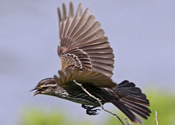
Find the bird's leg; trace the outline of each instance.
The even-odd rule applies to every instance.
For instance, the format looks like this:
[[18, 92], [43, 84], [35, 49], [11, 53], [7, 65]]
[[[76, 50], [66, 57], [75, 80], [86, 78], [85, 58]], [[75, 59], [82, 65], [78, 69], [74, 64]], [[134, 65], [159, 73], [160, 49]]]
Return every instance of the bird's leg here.
[[82, 108], [86, 109], [86, 114], [91, 115], [96, 115], [100, 114], [96, 111], [100, 111], [100, 109], [93, 109], [97, 107], [93, 106], [91, 106], [93, 107], [82, 104]]
[[93, 107], [86, 105], [82, 104], [82, 108], [87, 109], [92, 109], [96, 107], [92, 106]]

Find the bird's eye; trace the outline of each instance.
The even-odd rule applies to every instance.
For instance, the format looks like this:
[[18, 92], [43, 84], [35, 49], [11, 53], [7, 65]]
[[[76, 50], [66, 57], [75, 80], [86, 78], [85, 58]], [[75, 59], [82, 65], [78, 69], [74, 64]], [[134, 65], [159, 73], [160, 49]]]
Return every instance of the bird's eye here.
[[46, 87], [42, 87], [41, 90], [46, 90], [48, 88]]

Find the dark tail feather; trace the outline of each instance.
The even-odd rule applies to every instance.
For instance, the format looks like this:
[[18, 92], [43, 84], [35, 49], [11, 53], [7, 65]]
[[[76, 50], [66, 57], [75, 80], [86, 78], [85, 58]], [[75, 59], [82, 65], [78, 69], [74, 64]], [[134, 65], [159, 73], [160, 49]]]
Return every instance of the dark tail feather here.
[[115, 100], [110, 101], [123, 112], [132, 122], [137, 123], [137, 122], [142, 123], [142, 119], [137, 116], [140, 116], [145, 119], [147, 119], [148, 116], [150, 116], [151, 111], [146, 107], [149, 106], [149, 101], [146, 97], [146, 95], [142, 93], [142, 92], [139, 88], [135, 87], [135, 84], [126, 80], [121, 83], [115, 88], [114, 87], [115, 98], [116, 96]]

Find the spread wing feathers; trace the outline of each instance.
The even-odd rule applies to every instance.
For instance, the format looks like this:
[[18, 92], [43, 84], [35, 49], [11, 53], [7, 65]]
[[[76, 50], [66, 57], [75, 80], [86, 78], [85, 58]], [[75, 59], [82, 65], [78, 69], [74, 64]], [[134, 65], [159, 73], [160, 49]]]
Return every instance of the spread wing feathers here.
[[60, 57], [68, 53], [71, 54], [75, 55], [79, 59], [82, 64], [83, 68], [85, 67], [89, 70], [92, 70], [103, 73], [109, 77], [111, 77], [113, 73], [112, 73], [114, 66], [113, 67], [114, 61], [114, 56], [113, 51], [109, 44], [108, 39], [105, 35], [104, 37], [104, 31], [101, 29], [100, 24], [98, 21], [96, 21], [94, 16], [89, 14], [89, 9], [87, 8], [82, 14], [82, 4], [80, 3], [77, 10], [76, 14], [74, 16], [74, 11], [73, 6], [71, 1], [70, 3], [69, 10], [69, 14], [67, 14], [66, 7], [64, 3], [63, 2], [62, 9], [62, 14], [59, 8], [58, 9], [59, 25], [60, 45], [59, 47], [58, 45], [58, 54]]
[[93, 71], [91, 71], [84, 69], [80, 71], [79, 68], [73, 68], [75, 69], [67, 68], [63, 71], [58, 71], [58, 73], [60, 77], [57, 77], [55, 74], [54, 79], [56, 80], [57, 84], [61, 86], [65, 86], [71, 83], [73, 83], [73, 80], [75, 80], [79, 83], [83, 84], [92, 85], [99, 87], [104, 87], [111, 88], [116, 86], [118, 84], [115, 84], [112, 80], [112, 79], [101, 73]]

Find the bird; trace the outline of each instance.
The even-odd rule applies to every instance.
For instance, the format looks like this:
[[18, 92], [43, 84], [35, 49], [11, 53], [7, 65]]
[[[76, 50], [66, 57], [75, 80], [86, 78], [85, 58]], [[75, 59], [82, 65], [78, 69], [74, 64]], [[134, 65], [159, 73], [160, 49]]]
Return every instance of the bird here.
[[[99, 110], [100, 109], [95, 109], [102, 104], [111, 103], [127, 116], [133, 123], [142, 123], [142, 118], [147, 120], [150, 115], [151, 111], [149, 108], [150, 104], [146, 96], [139, 87], [138, 87], [132, 82], [125, 80], [118, 84], [112, 80], [113, 71], [114, 67], [114, 55], [113, 50], [110, 45], [108, 39], [105, 35], [104, 31], [101, 27], [100, 23], [95, 19], [95, 16], [91, 15], [88, 8], [83, 12], [82, 6], [81, 2], [78, 6], [74, 14], [74, 7], [72, 1], [69, 4], [69, 10], [67, 10], [66, 6], [63, 2], [62, 7], [62, 12], [59, 7], [57, 8], [59, 24], [59, 32], [60, 44], [57, 48], [57, 53], [61, 60], [61, 69], [59, 70], [57, 75], [55, 75], [51, 78], [46, 78], [40, 81], [32, 91], [35, 91], [34, 95], [40, 94], [53, 96], [71, 101], [77, 103], [81, 104], [82, 108], [86, 109], [86, 114], [91, 115], [97, 115]], [[95, 97], [93, 98], [87, 94], [89, 93]], [[78, 83], [82, 86], [79, 86], [74, 83]], [[83, 86], [84, 90], [81, 88]]]

